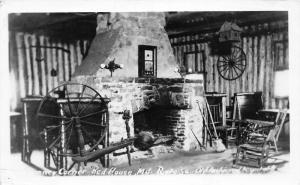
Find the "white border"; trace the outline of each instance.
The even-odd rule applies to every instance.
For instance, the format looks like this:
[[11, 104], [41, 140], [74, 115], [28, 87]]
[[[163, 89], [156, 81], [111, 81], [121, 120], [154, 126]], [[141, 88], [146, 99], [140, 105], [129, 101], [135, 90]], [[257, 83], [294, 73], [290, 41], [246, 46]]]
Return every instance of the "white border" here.
[[[3, 184], [12, 182], [14, 184], [58, 184], [62, 183], [83, 184], [128, 184], [180, 184], [184, 185], [193, 184], [274, 184], [300, 184], [300, 154], [299, 149], [300, 137], [300, 117], [299, 108], [300, 102], [298, 97], [300, 90], [299, 74], [300, 52], [299, 42], [300, 22], [300, 1], [296, 0], [276, 0], [251, 0], [232, 1], [198, 0], [112, 0], [101, 1], [101, 0], [38, 0], [8, 0], [0, 3], [1, 44], [0, 77], [1, 81], [0, 100], [1, 104], [0, 117], [1, 157], [0, 176]], [[290, 124], [291, 142], [291, 159], [290, 163], [291, 169], [288, 173], [275, 175], [199, 175], [154, 176], [118, 177], [117, 176], [103, 177], [51, 177], [51, 178], [39, 176], [35, 177], [26, 176], [26, 172], [24, 172], [23, 178], [15, 177], [14, 172], [5, 170], [9, 165], [10, 151], [9, 121], [8, 117], [9, 113], [9, 95], [8, 50], [8, 37], [7, 14], [13, 12], [95, 12], [104, 11], [109, 12], [152, 11], [267, 11], [276, 10], [289, 11], [289, 45], [290, 79], [290, 104], [291, 120]]]

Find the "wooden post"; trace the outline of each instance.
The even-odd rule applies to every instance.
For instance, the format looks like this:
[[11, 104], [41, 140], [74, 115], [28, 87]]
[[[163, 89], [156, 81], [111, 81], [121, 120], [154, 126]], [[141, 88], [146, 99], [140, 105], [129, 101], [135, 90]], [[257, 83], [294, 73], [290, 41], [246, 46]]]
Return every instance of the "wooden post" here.
[[36, 46], [37, 44], [37, 39], [35, 35], [32, 35], [31, 37], [31, 41], [29, 46], [30, 48], [30, 60], [32, 69], [33, 79], [33, 94], [35, 95], [39, 95], [41, 94], [40, 89], [41, 89], [40, 87], [41, 75], [39, 75], [40, 67], [40, 62], [37, 62], [36, 59], [36, 47], [30, 47], [32, 46]]
[[258, 58], [258, 37], [256, 36], [254, 37], [253, 46], [253, 79], [252, 84], [253, 82], [253, 87], [252, 87], [254, 92], [258, 91], [257, 90], [257, 85], [258, 79], [257, 75], [258, 61], [257, 62]]
[[24, 46], [26, 53], [26, 69], [27, 75], [26, 73], [26, 78], [25, 78], [26, 80], [25, 84], [28, 84], [27, 92], [26, 94], [32, 95], [33, 93], [33, 83], [32, 76], [33, 76], [32, 72], [30, 56], [30, 42], [29, 44], [30, 35], [26, 34], [24, 36]]
[[222, 118], [223, 126], [226, 126], [226, 96], [223, 96], [222, 99]]

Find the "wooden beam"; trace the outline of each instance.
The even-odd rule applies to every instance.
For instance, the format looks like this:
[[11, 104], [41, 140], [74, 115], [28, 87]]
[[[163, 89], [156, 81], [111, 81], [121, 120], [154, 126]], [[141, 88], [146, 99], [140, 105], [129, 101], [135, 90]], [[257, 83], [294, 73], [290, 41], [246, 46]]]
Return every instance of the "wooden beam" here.
[[22, 14], [10, 14], [9, 17], [9, 30], [22, 31], [30, 31], [47, 28], [48, 27], [59, 23], [63, 23], [80, 19], [84, 19], [88, 20], [92, 19], [96, 21], [96, 13], [92, 13], [84, 15], [79, 15], [72, 13], [55, 13], [51, 14], [47, 13], [24, 13]]
[[[266, 35], [272, 33], [279, 33], [288, 31], [288, 27], [283, 27], [283, 28], [262, 30], [256, 31], [247, 31], [242, 33], [241, 36], [244, 37], [252, 37], [262, 35]], [[204, 43], [212, 40], [215, 35], [216, 35], [215, 33], [211, 33], [201, 37], [198, 39], [187, 41], [183, 41], [171, 43], [172, 46], [175, 46], [189, 44], [200, 43]], [[169, 38], [176, 38], [175, 35], [174, 35]]]
[[[170, 37], [179, 36], [189, 35], [193, 34], [202, 33], [217, 32], [220, 28], [224, 21], [235, 21], [227, 17], [235, 17], [236, 23], [240, 26], [249, 26], [255, 24], [260, 24], [268, 22], [286, 20], [288, 20], [288, 13], [285, 11], [276, 11], [272, 12], [237, 12], [235, 13], [231, 12], [223, 13], [216, 12], [211, 12], [217, 14], [216, 16], [210, 15], [210, 17], [202, 18], [204, 20], [198, 21], [192, 21], [188, 22], [177, 20], [175, 21], [170, 19], [168, 23], [167, 21], [166, 29]], [[199, 12], [198, 14], [193, 14], [194, 18], [190, 19], [199, 20], [197, 17], [202, 15]]]

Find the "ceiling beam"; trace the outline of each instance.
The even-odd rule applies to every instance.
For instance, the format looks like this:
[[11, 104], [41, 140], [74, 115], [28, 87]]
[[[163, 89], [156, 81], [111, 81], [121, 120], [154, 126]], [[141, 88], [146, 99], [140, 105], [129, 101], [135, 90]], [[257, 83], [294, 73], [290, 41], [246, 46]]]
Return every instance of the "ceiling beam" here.
[[9, 30], [14, 31], [34, 31], [40, 29], [46, 29], [51, 26], [58, 24], [65, 23], [70, 21], [74, 21], [79, 20], [79, 19], [88, 21], [88, 20], [92, 21], [96, 21], [96, 13], [77, 14], [75, 13], [24, 13], [20, 14], [10, 14], [9, 17]]
[[266, 22], [281, 20], [288, 20], [288, 13], [285, 11], [279, 11], [257, 12], [243, 12], [238, 12], [196, 12], [190, 13], [192, 12], [186, 13], [185, 11], [182, 15], [181, 13], [169, 16], [167, 20], [166, 30], [171, 37], [175, 35], [183, 35], [187, 33], [191, 34], [192, 33], [202, 33], [215, 32], [219, 30], [222, 24], [226, 21], [232, 21], [236, 22], [240, 26], [245, 26], [253, 24], [260, 24]]

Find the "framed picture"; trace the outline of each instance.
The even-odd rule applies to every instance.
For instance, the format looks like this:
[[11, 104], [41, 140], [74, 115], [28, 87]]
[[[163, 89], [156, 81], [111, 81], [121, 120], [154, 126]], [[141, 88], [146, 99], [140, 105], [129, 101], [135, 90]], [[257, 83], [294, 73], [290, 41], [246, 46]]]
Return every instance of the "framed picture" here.
[[155, 46], [143, 45], [139, 45], [138, 50], [138, 61], [139, 77], [156, 77], [157, 75], [157, 47]]

